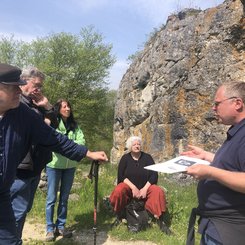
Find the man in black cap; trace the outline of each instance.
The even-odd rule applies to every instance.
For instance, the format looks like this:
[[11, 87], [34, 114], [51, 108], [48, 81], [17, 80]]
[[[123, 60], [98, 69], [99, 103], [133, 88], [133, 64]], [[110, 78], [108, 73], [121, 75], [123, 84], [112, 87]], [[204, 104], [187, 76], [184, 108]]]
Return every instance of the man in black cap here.
[[52, 151], [59, 153], [73, 160], [80, 161], [82, 158], [87, 157], [91, 159], [102, 161], [108, 161], [106, 154], [103, 151], [99, 152], [91, 152], [84, 146], [78, 145], [71, 141], [66, 136], [59, 133], [44, 123], [36, 113], [22, 103], [20, 103], [20, 97], [21, 91], [18, 85], [22, 85], [26, 84], [25, 81], [20, 80], [21, 69], [7, 64], [0, 64], [0, 245], [13, 245], [22, 244], [22, 241], [18, 238], [10, 196], [10, 188], [14, 180], [16, 173], [16, 169], [18, 165], [26, 155], [32, 143], [33, 144], [40, 144]]
[[[20, 80], [20, 76], [21, 70], [18, 69], [14, 67], [10, 66], [6, 64], [0, 64], [0, 76], [1, 90], [3, 90], [0, 97], [0, 117], [2, 117], [5, 111], [16, 107], [19, 105], [19, 96], [21, 93], [21, 89], [20, 91], [19, 87], [15, 87], [14, 85], [24, 85], [27, 83], [24, 81]], [[12, 93], [14, 92], [15, 89], [17, 93]], [[7, 86], [10, 85], [12, 86]]]

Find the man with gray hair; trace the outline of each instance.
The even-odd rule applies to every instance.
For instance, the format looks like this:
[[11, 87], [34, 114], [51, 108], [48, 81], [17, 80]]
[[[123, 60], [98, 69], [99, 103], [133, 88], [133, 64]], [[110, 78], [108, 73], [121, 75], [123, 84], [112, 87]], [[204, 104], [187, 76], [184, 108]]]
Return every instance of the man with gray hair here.
[[219, 123], [231, 126], [227, 132], [227, 138], [223, 144], [215, 154], [206, 151], [196, 146], [189, 145], [190, 150], [181, 154], [202, 159], [211, 162], [210, 166], [199, 164], [188, 167], [187, 172], [190, 175], [199, 180], [197, 191], [199, 205], [197, 209], [193, 209], [189, 224], [187, 244], [194, 244], [194, 234], [195, 214], [200, 216], [198, 232], [202, 234], [201, 244], [230, 245], [230, 244], [245, 245], [245, 238], [244, 234], [245, 228], [245, 103], [245, 82], [238, 82], [232, 81], [222, 84], [217, 90], [213, 106], [213, 110]]
[[[33, 204], [34, 198], [40, 179], [41, 172], [45, 166], [52, 158], [52, 153], [47, 149], [39, 145], [32, 145], [26, 156], [23, 160], [18, 166], [15, 180], [10, 190], [12, 205], [16, 221], [17, 230], [19, 238], [21, 238], [25, 220], [27, 214], [31, 209]], [[35, 67], [30, 67], [23, 70], [20, 76], [21, 80], [26, 81], [26, 84], [21, 86], [22, 94], [20, 98], [21, 102], [23, 103], [36, 112], [40, 117], [44, 121], [46, 117], [53, 123], [51, 124], [56, 124], [57, 120], [52, 106], [49, 102], [47, 98], [42, 94], [42, 89], [43, 83], [45, 79], [45, 75], [41, 71]]]
[[20, 79], [25, 81], [28, 83], [27, 84], [20, 87], [22, 91], [23, 96], [22, 97], [22, 101], [27, 103], [29, 104], [33, 104], [32, 107], [38, 107], [38, 110], [40, 110], [44, 111], [45, 115], [48, 116], [50, 111], [51, 115], [52, 116], [53, 116], [52, 111], [53, 113], [53, 108], [46, 97], [42, 94], [42, 90], [43, 84], [45, 80], [45, 76], [43, 72], [41, 72], [38, 68], [34, 67], [28, 67], [30, 68], [23, 69], [23, 70], [20, 76]]

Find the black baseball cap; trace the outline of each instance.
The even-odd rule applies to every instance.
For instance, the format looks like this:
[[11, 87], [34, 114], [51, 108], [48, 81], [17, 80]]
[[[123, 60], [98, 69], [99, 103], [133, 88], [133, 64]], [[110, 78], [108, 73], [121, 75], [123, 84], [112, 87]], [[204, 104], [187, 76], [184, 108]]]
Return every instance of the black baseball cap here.
[[26, 81], [20, 79], [21, 69], [18, 69], [20, 68], [8, 64], [0, 63], [0, 83], [8, 85], [25, 85], [26, 83]]

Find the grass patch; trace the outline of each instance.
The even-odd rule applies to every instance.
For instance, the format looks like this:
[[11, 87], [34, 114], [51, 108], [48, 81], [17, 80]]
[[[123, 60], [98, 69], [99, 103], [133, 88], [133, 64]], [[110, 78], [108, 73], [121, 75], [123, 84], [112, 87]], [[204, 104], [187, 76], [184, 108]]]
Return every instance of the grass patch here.
[[[165, 188], [167, 198], [169, 211], [172, 218], [171, 229], [175, 235], [167, 236], [160, 231], [159, 228], [155, 222], [152, 222], [150, 228], [144, 231], [134, 234], [128, 232], [126, 224], [123, 223], [112, 229], [111, 226], [115, 218], [112, 213], [108, 211], [103, 203], [103, 197], [110, 195], [111, 191], [113, 190], [117, 172], [117, 165], [106, 164], [99, 167], [98, 199], [97, 222], [97, 231], [105, 231], [113, 238], [125, 241], [136, 241], [138, 240], [151, 241], [157, 244], [172, 245], [184, 245], [186, 240], [186, 235], [189, 217], [192, 208], [197, 206], [196, 189], [196, 183], [191, 183], [186, 186], [181, 185], [172, 180], [171, 175], [159, 174], [159, 185]], [[85, 164], [80, 166], [76, 173], [75, 182], [77, 187], [73, 189], [71, 193], [77, 195], [77, 200], [69, 200], [67, 227], [77, 231], [88, 230], [92, 230], [93, 226], [94, 198], [94, 182], [86, 178], [90, 168], [90, 165]], [[34, 220], [34, 222], [45, 224], [45, 211], [46, 193], [38, 189], [35, 199], [32, 211], [28, 215], [28, 220]], [[59, 240], [54, 244], [78, 244], [77, 242], [70, 240], [63, 243]], [[43, 244], [43, 242], [34, 241], [27, 244]], [[196, 244], [198, 244], [200, 236], [197, 234]]]

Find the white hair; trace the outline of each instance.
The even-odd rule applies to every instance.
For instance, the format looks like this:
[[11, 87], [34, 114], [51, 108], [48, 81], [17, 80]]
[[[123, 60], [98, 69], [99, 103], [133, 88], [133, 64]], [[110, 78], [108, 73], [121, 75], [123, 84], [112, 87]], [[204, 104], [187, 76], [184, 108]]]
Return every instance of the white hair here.
[[126, 148], [131, 151], [132, 147], [134, 141], [138, 141], [140, 144], [141, 146], [142, 140], [140, 137], [136, 136], [131, 136], [131, 138], [130, 136], [126, 142]]

